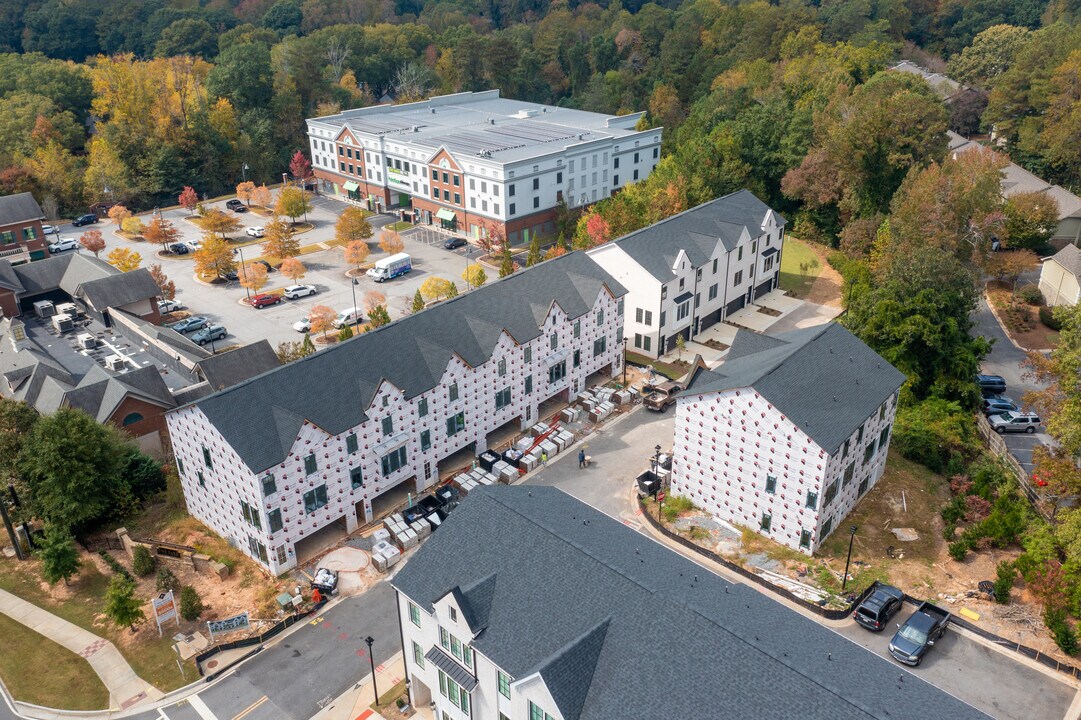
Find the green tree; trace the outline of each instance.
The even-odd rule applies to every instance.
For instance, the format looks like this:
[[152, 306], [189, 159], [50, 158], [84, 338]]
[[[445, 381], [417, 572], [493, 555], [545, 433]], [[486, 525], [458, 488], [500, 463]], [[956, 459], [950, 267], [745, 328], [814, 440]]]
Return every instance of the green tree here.
[[154, 53], [156, 57], [169, 57], [187, 55], [199, 56], [205, 58], [211, 58], [217, 54], [217, 34], [209, 22], [201, 18], [183, 18], [174, 22], [163, 30], [159, 39], [155, 46]]
[[542, 261], [542, 256], [540, 246], [539, 235], [534, 234], [530, 242], [527, 255], [526, 264], [527, 267], [531, 267]]
[[20, 451], [34, 426], [40, 418], [37, 412], [24, 402], [0, 396], [0, 476], [7, 481], [17, 476]]
[[197, 620], [199, 616], [203, 613], [204, 607], [200, 597], [195, 589], [191, 586], [184, 586], [180, 593], [179, 604], [180, 616], [189, 622]]
[[159, 569], [156, 580], [156, 589], [160, 592], [166, 592], [171, 591], [175, 593], [180, 590], [180, 584], [174, 573], [167, 567], [163, 567]]
[[990, 89], [997, 77], [1008, 70], [1017, 54], [1029, 41], [1031, 32], [1026, 28], [1003, 24], [992, 26], [981, 32], [974, 38], [972, 44], [950, 59], [947, 72], [950, 77], [964, 84]]
[[391, 321], [388, 311], [384, 305], [376, 305], [369, 310], [369, 326], [373, 329], [389, 324]]
[[515, 272], [515, 266], [510, 251], [509, 246], [504, 245], [499, 272], [499, 278], [507, 277]]
[[208, 75], [206, 81], [206, 89], [212, 96], [227, 98], [239, 113], [269, 107], [274, 96], [272, 63], [270, 49], [264, 42], [254, 42], [228, 46], [218, 57], [215, 65]]
[[136, 545], [133, 550], [133, 562], [132, 567], [135, 574], [140, 577], [144, 577], [153, 573], [156, 567], [156, 559], [144, 545]]
[[487, 275], [482, 266], [478, 263], [470, 263], [463, 272], [462, 277], [470, 288], [477, 288], [485, 284], [487, 280]]
[[1056, 199], [1043, 192], [1024, 192], [1015, 194], [1007, 198], [1003, 206], [1005, 217], [1005, 228], [1008, 246], [1012, 248], [1023, 248], [1039, 252], [1045, 249], [1058, 227], [1059, 208]]
[[419, 288], [415, 294], [412, 301], [411, 308], [412, 313], [417, 313], [425, 309], [425, 302], [421, 294]]
[[122, 627], [130, 627], [134, 632], [134, 625], [146, 618], [142, 608], [142, 603], [136, 596], [136, 586], [134, 581], [122, 575], [117, 574], [112, 577], [105, 596], [104, 614], [115, 624]]
[[1062, 487], [1070, 488], [1074, 493], [1081, 491], [1081, 480], [1077, 462], [1081, 455], [1081, 385], [1077, 382], [1081, 371], [1081, 306], [1058, 306], [1054, 310], [1054, 318], [1061, 325], [1057, 346], [1047, 357], [1038, 352], [1030, 352], [1026, 362], [1040, 382], [1046, 384], [1045, 389], [1025, 394], [1025, 401], [1033, 405], [1043, 420], [1048, 433], [1055, 441], [1055, 453], [1043, 453], [1036, 457], [1037, 471], [1045, 479]]
[[34, 513], [48, 522], [73, 532], [84, 529], [109, 516], [126, 512], [132, 508], [131, 488], [122, 480], [127, 443], [114, 428], [100, 424], [81, 410], [61, 408], [55, 414], [39, 419], [23, 442], [18, 458], [18, 472], [29, 491], [29, 502]]
[[70, 532], [55, 525], [49, 524], [46, 528], [44, 540], [38, 554], [42, 562], [42, 573], [45, 580], [51, 584], [55, 584], [58, 580], [63, 579], [66, 586], [71, 577], [77, 573], [81, 565], [74, 539]]

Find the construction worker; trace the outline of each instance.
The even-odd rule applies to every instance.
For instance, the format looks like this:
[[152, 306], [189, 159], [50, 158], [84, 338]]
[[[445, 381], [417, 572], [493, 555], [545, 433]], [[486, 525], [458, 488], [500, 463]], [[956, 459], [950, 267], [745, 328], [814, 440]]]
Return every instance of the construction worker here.
[[581, 448], [578, 455], [579, 465], [580, 468], [586, 468], [586, 455], [583, 448], [582, 450]]

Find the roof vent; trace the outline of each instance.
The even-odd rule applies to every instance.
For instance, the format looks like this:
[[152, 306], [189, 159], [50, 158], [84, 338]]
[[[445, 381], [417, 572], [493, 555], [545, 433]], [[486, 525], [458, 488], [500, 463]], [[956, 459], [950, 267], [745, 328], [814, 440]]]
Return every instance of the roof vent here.
[[436, 109], [433, 107], [429, 106], [428, 110], [429, 108], [430, 113], [434, 114], [436, 113]]
[[497, 123], [496, 122], [495, 118], [489, 117], [487, 120], [488, 124], [494, 125]]

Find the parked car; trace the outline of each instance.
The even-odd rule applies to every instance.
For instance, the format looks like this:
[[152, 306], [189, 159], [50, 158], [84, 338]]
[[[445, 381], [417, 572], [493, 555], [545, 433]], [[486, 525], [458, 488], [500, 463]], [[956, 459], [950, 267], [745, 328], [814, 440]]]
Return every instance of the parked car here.
[[677, 394], [683, 390], [683, 386], [676, 382], [670, 381], [656, 385], [648, 385], [643, 388], [642, 392], [644, 405], [647, 409], [663, 413], [665, 412], [668, 406], [675, 404]]
[[93, 224], [98, 222], [98, 218], [95, 214], [89, 213], [80, 216], [73, 220], [72, 225], [78, 227]]
[[445, 241], [443, 245], [445, 249], [451, 250], [468, 245], [467, 244], [467, 240], [460, 237], [452, 237]]
[[298, 332], [306, 333], [311, 331], [311, 323], [310, 318], [306, 316], [293, 324], [293, 329]]
[[903, 605], [904, 599], [904, 593], [896, 587], [883, 584], [877, 584], [871, 594], [854, 610], [853, 619], [862, 626], [876, 632], [881, 631], [886, 625], [891, 617], [897, 613]]
[[1006, 382], [1001, 376], [995, 375], [981, 375], [976, 376], [977, 383], [980, 389], [997, 393], [1006, 391]]
[[189, 240], [185, 243], [190, 250], [194, 251], [200, 249], [202, 246], [202, 241], [197, 239], [192, 239], [194, 240]]
[[248, 211], [244, 203], [238, 199], [232, 199], [226, 202], [226, 207], [231, 210], [237, 213], [242, 213]]
[[161, 300], [157, 303], [160, 314], [170, 313], [184, 309], [183, 305], [173, 300]]
[[353, 325], [361, 322], [363, 320], [361, 309], [354, 307], [341, 311], [332, 323], [335, 328], [341, 328], [349, 325]]
[[50, 253], [56, 253], [73, 250], [77, 249], [79, 245], [77, 239], [70, 237], [63, 237], [49, 244], [48, 247]]
[[1001, 434], [1008, 432], [1025, 432], [1031, 434], [1036, 432], [1037, 427], [1041, 424], [1041, 420], [1035, 413], [1027, 412], [1006, 412], [1000, 415], [994, 415], [989, 418], [992, 429]]
[[261, 226], [250, 226], [245, 229], [246, 234], [252, 237], [257, 238], [263, 238], [265, 234], [265, 229]]
[[236, 281], [239, 279], [239, 275], [236, 270], [228, 271], [221, 275], [222, 278], [229, 281]]
[[228, 334], [226, 328], [221, 325], [211, 325], [193, 335], [191, 340], [201, 346], [205, 345], [209, 342], [224, 339]]
[[943, 636], [951, 618], [950, 613], [928, 602], [924, 602], [903, 625], [898, 625], [899, 628], [889, 643], [889, 651], [894, 658], [907, 665], [914, 666], [920, 665], [925, 654], [934, 643]]
[[279, 304], [282, 300], [282, 296], [275, 294], [264, 293], [253, 296], [250, 300], [251, 306], [258, 309], [269, 306]]
[[175, 243], [169, 246], [169, 250], [173, 253], [179, 255], [185, 255], [190, 252], [190, 248], [186, 244], [182, 243]]
[[291, 300], [295, 300], [304, 297], [316, 294], [317, 290], [315, 286], [311, 285], [292, 285], [284, 289], [284, 297]]
[[46, 236], [53, 235], [59, 235], [60, 230], [58, 226], [54, 226], [49, 224], [43, 224], [42, 227], [43, 234]]
[[261, 265], [266, 269], [267, 273], [274, 272], [275, 268], [268, 262], [262, 259], [253, 261], [253, 264]]
[[177, 332], [182, 333], [186, 333], [204, 329], [209, 325], [209, 321], [206, 317], [198, 316], [192, 316], [172, 325], [171, 328]]
[[1020, 407], [1015, 404], [1012, 399], [1002, 396], [983, 398], [982, 409], [985, 415], [989, 416], [998, 415], [1007, 412], [1015, 412], [1020, 411]]

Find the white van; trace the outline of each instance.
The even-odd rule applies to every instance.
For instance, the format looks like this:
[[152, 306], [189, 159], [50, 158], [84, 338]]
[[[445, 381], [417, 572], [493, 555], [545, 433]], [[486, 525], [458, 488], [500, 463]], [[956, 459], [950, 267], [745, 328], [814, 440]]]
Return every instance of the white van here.
[[333, 322], [334, 328], [341, 328], [350, 325], [355, 325], [363, 320], [362, 312], [360, 308], [353, 307], [341, 311]]

